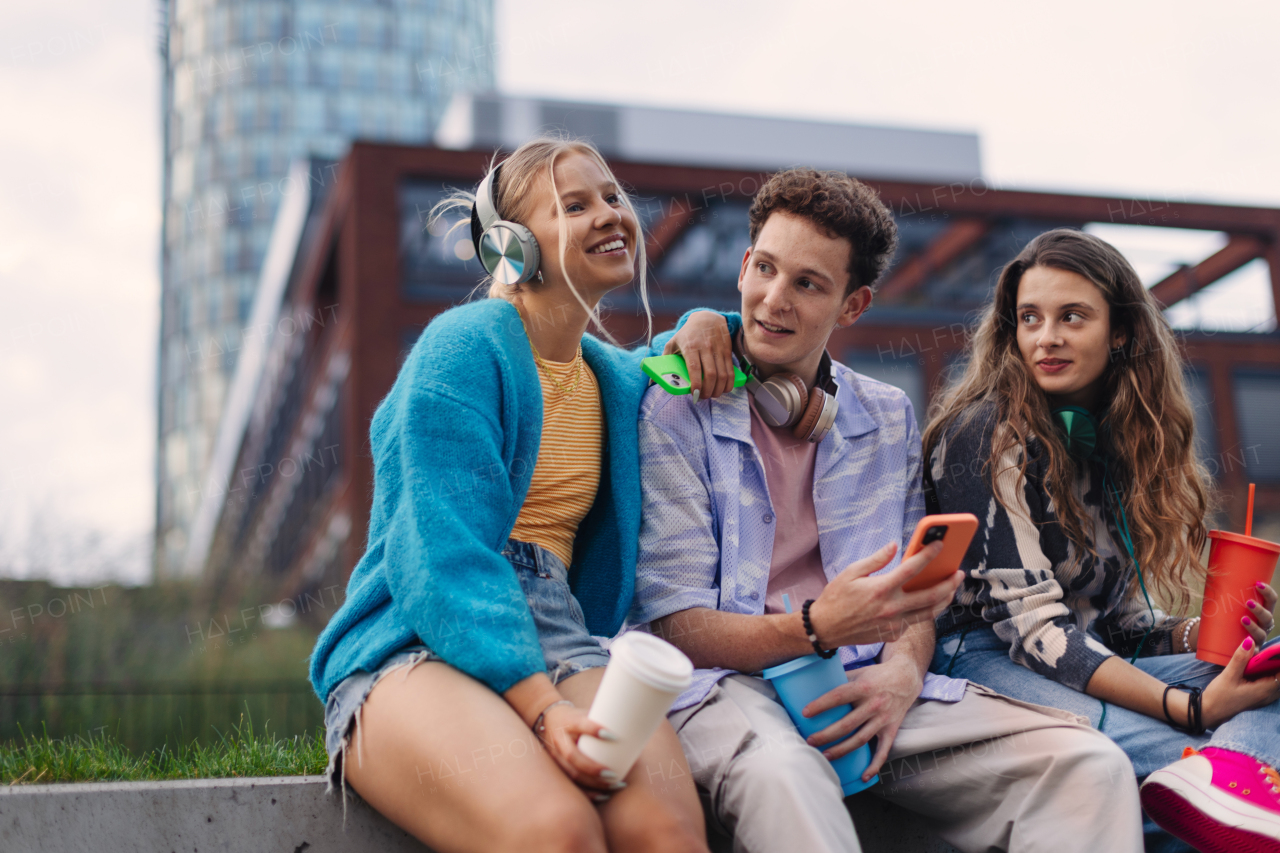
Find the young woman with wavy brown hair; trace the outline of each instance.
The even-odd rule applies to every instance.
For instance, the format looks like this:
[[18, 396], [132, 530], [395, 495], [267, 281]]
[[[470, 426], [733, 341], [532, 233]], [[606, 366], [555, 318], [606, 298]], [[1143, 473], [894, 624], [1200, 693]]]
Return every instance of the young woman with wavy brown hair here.
[[1274, 589], [1260, 583], [1245, 623], [1250, 635], [1225, 668], [1195, 659], [1199, 620], [1165, 613], [1155, 603], [1183, 613], [1203, 583], [1209, 485], [1194, 452], [1194, 420], [1176, 340], [1155, 301], [1124, 257], [1106, 242], [1082, 232], [1059, 228], [1036, 237], [1005, 267], [977, 328], [965, 373], [935, 404], [923, 438], [939, 511], [974, 513], [981, 524], [963, 563], [966, 579], [939, 623], [933, 671], [972, 679], [1004, 694], [1083, 715], [1124, 749], [1135, 766], [1148, 816], [1148, 849], [1186, 849], [1173, 835], [1203, 850], [1280, 850], [1280, 704], [1280, 679], [1245, 680], [1244, 667], [1273, 625]]

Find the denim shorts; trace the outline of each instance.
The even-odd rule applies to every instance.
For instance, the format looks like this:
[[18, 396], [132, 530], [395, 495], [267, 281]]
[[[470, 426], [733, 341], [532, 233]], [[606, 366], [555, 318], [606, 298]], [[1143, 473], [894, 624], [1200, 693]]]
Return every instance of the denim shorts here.
[[[556, 683], [583, 670], [608, 665], [608, 653], [586, 628], [583, 611], [569, 588], [567, 567], [555, 554], [536, 544], [508, 540], [502, 552], [515, 570], [535, 623], [548, 675]], [[328, 791], [343, 784], [342, 764], [350, 742], [351, 727], [358, 720], [361, 707], [376, 684], [395, 671], [403, 678], [419, 663], [444, 660], [424, 645], [416, 644], [402, 648], [386, 658], [374, 672], [357, 671], [337, 684], [328, 696], [325, 713]]]

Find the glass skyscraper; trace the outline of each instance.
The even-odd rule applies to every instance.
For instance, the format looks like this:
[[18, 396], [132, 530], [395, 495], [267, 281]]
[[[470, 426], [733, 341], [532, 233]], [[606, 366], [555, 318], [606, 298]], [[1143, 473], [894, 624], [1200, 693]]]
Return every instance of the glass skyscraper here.
[[[191, 518], [198, 504], [210, 454], [237, 354], [248, 335], [266, 333], [245, 327], [277, 206], [293, 188], [287, 176], [291, 160], [309, 155], [339, 160], [352, 138], [420, 144], [430, 140], [454, 91], [488, 91], [494, 86], [493, 0], [367, 0], [363, 2], [325, 2], [321, 0], [160, 0], [166, 23], [162, 36], [164, 145], [161, 327], [158, 364], [158, 423], [155, 567], [159, 578], [180, 572]], [[336, 178], [332, 168], [322, 181]]]

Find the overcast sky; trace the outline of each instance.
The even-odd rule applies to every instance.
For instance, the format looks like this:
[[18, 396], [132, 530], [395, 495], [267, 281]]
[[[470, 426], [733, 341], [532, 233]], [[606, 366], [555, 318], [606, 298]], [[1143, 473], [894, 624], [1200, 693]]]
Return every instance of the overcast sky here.
[[[496, 54], [500, 89], [515, 94], [978, 132], [988, 182], [1003, 188], [1064, 190], [1280, 206], [1280, 69], [1274, 59], [1280, 4], [1261, 2], [1148, 2], [1004, 3], [728, 2], [651, 0], [641, 6], [578, 2], [500, 3]], [[82, 582], [104, 575], [144, 578], [153, 509], [160, 151], [157, 19], [153, 0], [44, 0], [0, 9], [0, 423], [0, 569]], [[1255, 323], [1272, 312], [1265, 271], [1255, 265], [1207, 295], [1198, 311]], [[1148, 268], [1212, 252], [1215, 237], [1107, 234]], [[97, 534], [99, 559], [74, 562]], [[37, 549], [29, 543], [33, 518], [43, 524]]]

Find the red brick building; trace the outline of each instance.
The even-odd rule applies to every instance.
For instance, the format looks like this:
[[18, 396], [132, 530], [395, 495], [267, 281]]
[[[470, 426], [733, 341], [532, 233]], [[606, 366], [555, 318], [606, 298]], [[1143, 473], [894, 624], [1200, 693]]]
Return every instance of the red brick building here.
[[[259, 350], [233, 388], [211, 484], [204, 492], [191, 554], [191, 568], [216, 577], [235, 571], [261, 577], [284, 595], [344, 581], [363, 551], [372, 489], [369, 422], [419, 331], [439, 312], [470, 297], [481, 276], [466, 230], [427, 226], [426, 212], [452, 187], [474, 187], [490, 153], [357, 143], [335, 171], [312, 163], [308, 187], [282, 215], [266, 265], [276, 264], [278, 287], [255, 316]], [[1258, 257], [1269, 262], [1276, 304], [1280, 304], [1280, 210], [1206, 204], [994, 190], [977, 180], [914, 183], [868, 178], [897, 217], [902, 239], [898, 257], [869, 314], [833, 340], [832, 353], [859, 371], [898, 385], [910, 394], [919, 414], [964, 352], [964, 330], [984, 301], [1000, 267], [1036, 234], [1051, 227], [1106, 223], [1164, 225], [1224, 232], [1226, 246], [1195, 266], [1178, 270], [1152, 288], [1158, 298], [1171, 305]], [[738, 168], [649, 164], [610, 159], [620, 179], [632, 188], [648, 239], [655, 329], [665, 328], [690, 306], [737, 307], [736, 273], [747, 242], [746, 206], [766, 173]], [[1258, 482], [1258, 528], [1280, 521], [1280, 334], [1184, 333], [1203, 456], [1225, 495], [1222, 523], [1241, 528], [1245, 483]], [[631, 291], [611, 297], [606, 322], [620, 341], [636, 340], [645, 330], [637, 296]]]

